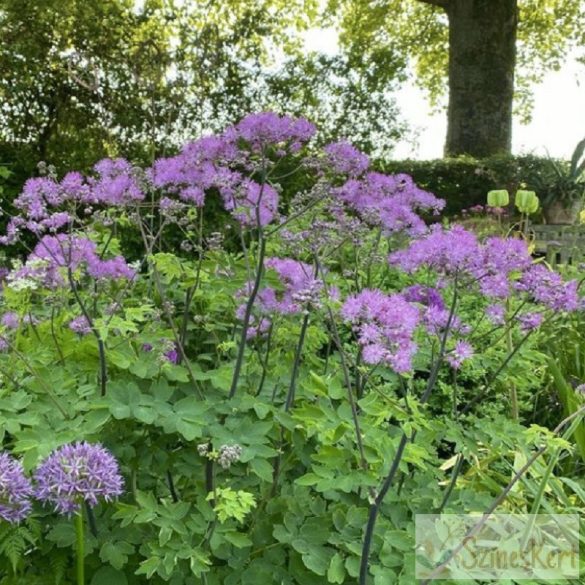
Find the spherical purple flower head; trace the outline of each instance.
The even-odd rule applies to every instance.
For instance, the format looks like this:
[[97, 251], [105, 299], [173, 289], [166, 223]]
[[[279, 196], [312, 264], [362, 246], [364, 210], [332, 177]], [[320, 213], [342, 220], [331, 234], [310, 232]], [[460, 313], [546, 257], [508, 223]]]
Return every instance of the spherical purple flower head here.
[[232, 128], [223, 133], [227, 140], [231, 139], [237, 142], [244, 141], [252, 151], [260, 151], [266, 148], [277, 148], [277, 154], [283, 155], [287, 152], [296, 152], [315, 135], [316, 129], [314, 125], [302, 118], [295, 119], [288, 116], [280, 116], [272, 112], [264, 112], [248, 115]]
[[448, 363], [455, 369], [459, 369], [464, 361], [469, 359], [473, 356], [474, 352], [472, 346], [467, 342], [459, 340], [456, 343], [454, 348], [447, 354], [445, 358]]
[[0, 237], [0, 243], [5, 245], [16, 243], [20, 238], [25, 229], [39, 236], [48, 231], [55, 233], [61, 228], [70, 224], [72, 220], [71, 214], [61, 211], [55, 211], [54, 208], [62, 204], [67, 199], [67, 195], [56, 181], [51, 178], [42, 177], [30, 179], [25, 183], [22, 193], [14, 201], [14, 205], [21, 213], [11, 218], [7, 226], [5, 236]]
[[418, 188], [408, 175], [401, 174], [391, 176], [374, 172], [370, 172], [361, 180], [351, 179], [335, 191], [336, 196], [359, 214], [361, 218], [369, 224], [382, 227], [387, 234], [404, 231], [414, 235], [419, 235], [427, 231], [426, 225], [416, 212], [423, 211], [432, 211], [437, 214], [446, 203], [433, 195]]
[[117, 461], [109, 451], [99, 444], [90, 444], [85, 441], [65, 445], [52, 452], [35, 471], [35, 495], [39, 500], [52, 504], [58, 513], [69, 515], [78, 509], [83, 500], [92, 508], [102, 499], [108, 502], [122, 494], [123, 482]]
[[275, 189], [267, 184], [261, 185], [249, 179], [245, 179], [240, 185], [233, 189], [221, 189], [225, 209], [233, 213], [234, 217], [244, 226], [257, 226], [259, 220], [261, 227], [269, 224], [275, 217], [277, 213], [279, 197]]
[[30, 499], [33, 493], [33, 488], [31, 483], [24, 473], [24, 470], [21, 463], [6, 453], [0, 453], [0, 518], [11, 523], [17, 523], [24, 519], [30, 512], [32, 507]]
[[335, 173], [353, 177], [357, 177], [366, 172], [369, 167], [370, 161], [368, 156], [361, 152], [348, 142], [342, 141], [327, 145], [324, 149], [326, 156], [326, 161], [325, 166]]
[[91, 188], [91, 194], [89, 198], [93, 203], [114, 206], [122, 206], [134, 202], [143, 200], [145, 196], [140, 187], [131, 164], [126, 160], [122, 158], [115, 159], [104, 159], [99, 162], [93, 167], [98, 176], [89, 180]]
[[1, 316], [1, 324], [5, 327], [9, 329], [16, 329], [19, 327], [20, 321], [18, 314], [12, 311], [10, 311]]
[[68, 325], [69, 329], [75, 333], [82, 336], [89, 334], [92, 330], [90, 324], [85, 316], [79, 316], [70, 321]]
[[356, 295], [347, 298], [341, 310], [341, 314], [344, 320], [353, 325], [362, 349], [363, 361], [370, 364], [377, 364], [384, 363], [399, 373], [409, 372], [412, 368], [412, 359], [417, 349], [413, 336], [420, 319], [419, 312], [415, 306], [407, 301], [400, 295], [387, 295], [380, 291], [366, 289]]
[[537, 264], [532, 266], [524, 272], [516, 284], [516, 289], [527, 294], [529, 298], [555, 311], [561, 311], [572, 312], [581, 309], [583, 301], [579, 296], [578, 287], [578, 282], [574, 280], [565, 283], [559, 274], [547, 268], [541, 264]]

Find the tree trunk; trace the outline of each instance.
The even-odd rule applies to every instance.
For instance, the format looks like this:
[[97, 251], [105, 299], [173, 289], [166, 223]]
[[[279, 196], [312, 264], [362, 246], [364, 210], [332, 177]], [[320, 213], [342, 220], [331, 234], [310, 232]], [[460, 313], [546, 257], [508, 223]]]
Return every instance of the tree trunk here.
[[444, 3], [449, 19], [449, 92], [448, 125], [445, 155], [450, 156], [464, 154], [481, 157], [511, 152], [512, 110], [518, 15], [517, 0], [449, 0]]

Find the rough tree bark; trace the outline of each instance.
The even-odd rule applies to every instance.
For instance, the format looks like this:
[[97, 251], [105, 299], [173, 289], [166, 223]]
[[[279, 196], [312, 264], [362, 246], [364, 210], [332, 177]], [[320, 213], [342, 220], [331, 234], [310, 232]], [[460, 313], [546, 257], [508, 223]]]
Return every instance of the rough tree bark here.
[[516, 36], [518, 20], [517, 0], [420, 0], [445, 9], [449, 20], [449, 90], [448, 125], [445, 155], [467, 154], [478, 157], [511, 152], [512, 122], [512, 109], [514, 86], [514, 73], [516, 61]]

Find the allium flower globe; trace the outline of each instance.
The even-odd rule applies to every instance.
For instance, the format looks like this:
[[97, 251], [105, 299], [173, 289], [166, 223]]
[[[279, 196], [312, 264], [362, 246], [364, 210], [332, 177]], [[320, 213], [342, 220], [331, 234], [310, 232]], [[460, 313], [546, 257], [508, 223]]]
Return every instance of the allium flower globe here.
[[11, 523], [16, 523], [22, 520], [30, 513], [31, 507], [30, 499], [33, 493], [32, 485], [28, 478], [24, 475], [24, 471], [21, 463], [6, 453], [0, 453], [0, 518]]
[[91, 507], [96, 506], [100, 499], [109, 501], [122, 494], [123, 482], [117, 461], [109, 451], [99, 444], [91, 444], [84, 441], [62, 446], [49, 455], [41, 464], [35, 472], [35, 481], [36, 485], [35, 494], [39, 500], [52, 504], [57, 512], [63, 514], [70, 514], [78, 509], [81, 502], [85, 501]]

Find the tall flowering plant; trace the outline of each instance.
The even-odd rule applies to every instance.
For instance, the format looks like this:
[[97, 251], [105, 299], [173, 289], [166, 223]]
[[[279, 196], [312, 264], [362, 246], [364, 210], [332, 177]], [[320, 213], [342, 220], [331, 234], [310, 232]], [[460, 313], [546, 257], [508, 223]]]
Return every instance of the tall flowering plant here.
[[[536, 344], [542, 328], [584, 308], [579, 281], [564, 278], [533, 258], [522, 239], [482, 238], [462, 227], [437, 221], [445, 204], [404, 175], [387, 176], [371, 169], [368, 157], [343, 140], [318, 149], [312, 142], [315, 129], [308, 121], [269, 113], [253, 114], [218, 135], [204, 137], [143, 169], [123, 159], [103, 159], [87, 174], [45, 175], [28, 180], [9, 213], [11, 218], [0, 243], [34, 242], [27, 257], [6, 267], [2, 275], [0, 330], [1, 420], [6, 453], [0, 461], [0, 517], [9, 522], [21, 521], [31, 512], [51, 528], [16, 561], [16, 570], [31, 580], [45, 577], [39, 568], [69, 543], [48, 509], [76, 518], [77, 568], [64, 559], [65, 573], [83, 582], [86, 566], [96, 584], [114, 577], [123, 582], [219, 583], [286, 582], [366, 583], [393, 578], [413, 583], [408, 563], [395, 552], [389, 535], [409, 541], [414, 514], [452, 507], [467, 511], [498, 484], [474, 486], [463, 475], [483, 453], [468, 446], [490, 426], [510, 432], [509, 448], [490, 455], [505, 466], [518, 444], [529, 450], [555, 441], [554, 433], [529, 428], [542, 367]], [[222, 245], [223, 235], [207, 229], [208, 215], [220, 206], [232, 248]], [[118, 462], [95, 441], [114, 446], [127, 480], [124, 494]], [[141, 243], [141, 252], [130, 259], [121, 234]], [[62, 446], [47, 457], [46, 443]], [[10, 453], [24, 453], [21, 466]], [[31, 484], [24, 470], [36, 468]], [[291, 179], [303, 187], [291, 194]], [[48, 505], [32, 507], [32, 496]], [[92, 535], [83, 529], [86, 516]]]

